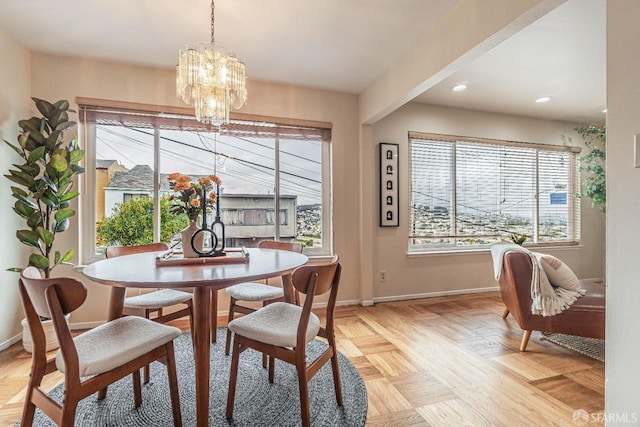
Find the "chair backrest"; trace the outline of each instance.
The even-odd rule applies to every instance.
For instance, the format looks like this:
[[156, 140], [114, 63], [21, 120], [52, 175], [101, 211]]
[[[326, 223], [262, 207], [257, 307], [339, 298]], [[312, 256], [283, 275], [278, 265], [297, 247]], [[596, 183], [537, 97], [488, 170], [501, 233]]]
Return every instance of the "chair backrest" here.
[[[292, 281], [296, 290], [306, 295], [312, 293], [314, 295], [321, 295], [336, 287], [339, 281], [341, 266], [336, 260], [327, 264], [319, 265], [305, 265], [297, 268], [292, 274]], [[312, 284], [316, 285], [310, 290]]]
[[330, 291], [330, 295], [326, 308], [326, 323], [325, 330], [333, 334], [333, 314], [336, 302], [341, 272], [341, 265], [335, 255], [331, 263], [319, 265], [305, 265], [297, 268], [292, 274], [292, 282], [296, 290], [306, 295], [302, 312], [298, 326], [297, 335], [298, 343], [304, 343], [308, 324], [312, 306], [316, 295], [320, 295]]
[[27, 320], [33, 340], [33, 359], [46, 360], [46, 340], [40, 317], [50, 318], [53, 322], [57, 338], [61, 348], [66, 366], [77, 367], [77, 354], [65, 315], [75, 310], [83, 304], [87, 296], [87, 288], [82, 282], [75, 278], [65, 277], [44, 279], [39, 277], [34, 277], [33, 271], [24, 271], [19, 279], [19, 288]]
[[285, 250], [300, 253], [303, 251], [303, 247], [301, 243], [297, 242], [287, 242], [268, 240], [263, 240], [258, 243], [258, 248], [270, 249], [274, 249]]
[[41, 317], [51, 318], [52, 316], [47, 298], [47, 289], [52, 286], [55, 286], [57, 295], [63, 315], [65, 315], [75, 310], [82, 305], [86, 298], [87, 294], [86, 286], [77, 279], [69, 277], [65, 277], [44, 279], [39, 276], [34, 277], [31, 273], [26, 271], [22, 273], [20, 280], [21, 284], [25, 289], [28, 302], [33, 308], [36, 314]]
[[147, 244], [131, 246], [111, 246], [107, 248], [105, 254], [107, 258], [112, 258], [121, 256], [147, 252], [162, 251], [168, 250], [168, 245], [164, 243], [150, 243], [152, 244]]
[[531, 283], [533, 271], [533, 265], [530, 257], [526, 252], [508, 252], [503, 255], [502, 272], [499, 280], [502, 299], [509, 311], [523, 328], [533, 328], [532, 321], [540, 320], [542, 316], [535, 316], [531, 314], [532, 299], [531, 296]]

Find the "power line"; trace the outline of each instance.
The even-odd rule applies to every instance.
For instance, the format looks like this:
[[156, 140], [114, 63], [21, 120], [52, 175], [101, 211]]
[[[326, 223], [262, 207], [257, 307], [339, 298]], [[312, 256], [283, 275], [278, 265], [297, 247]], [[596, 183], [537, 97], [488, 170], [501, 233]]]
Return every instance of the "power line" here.
[[[265, 156], [257, 152], [246, 149], [222, 140], [214, 140], [215, 143], [219, 143], [226, 146], [241, 150], [247, 153], [258, 156], [265, 157]], [[295, 168], [321, 176], [321, 172], [316, 172], [308, 169], [310, 168], [297, 165], [284, 161], [281, 159], [279, 164]], [[270, 151], [275, 151], [274, 147], [263, 144], [253, 142], [247, 139], [235, 136], [231, 136], [231, 137], [260, 146], [269, 150]], [[300, 158], [301, 159], [321, 165], [321, 162], [307, 158], [302, 156], [298, 156], [280, 149], [280, 153]], [[202, 139], [211, 139], [211, 138], [201, 134], [200, 132], [195, 132], [199, 138], [202, 144], [211, 150], [210, 144]], [[266, 157], [270, 160], [275, 161], [275, 158], [271, 157]]]
[[[206, 148], [194, 146], [190, 144], [170, 138], [160, 136], [162, 137], [159, 138], [181, 145], [189, 147], [193, 149], [203, 151], [216, 155], [237, 161], [242, 163], [251, 165], [271, 171], [275, 171], [275, 168], [253, 162], [233, 156], [227, 155], [223, 153], [218, 152]], [[279, 173], [284, 174], [298, 178], [321, 184], [321, 181], [316, 180], [311, 178], [285, 171], [282, 171]], [[150, 135], [150, 133], [134, 128], [128, 128], [128, 129], [145, 134]]]
[[[281, 178], [281, 182], [288, 183], [288, 188], [292, 188], [294, 193], [313, 198], [318, 197], [321, 191]], [[270, 189], [269, 185], [264, 183], [261, 179], [243, 172], [231, 170], [235, 173], [229, 176], [235, 179], [239, 178]], [[104, 131], [136, 144], [148, 147], [152, 150], [152, 143], [145, 142], [107, 128], [99, 127]], [[163, 152], [166, 157], [173, 158], [183, 162], [191, 164], [195, 166], [202, 167], [201, 163], [194, 162], [191, 158], [164, 148]], [[252, 166], [253, 162], [244, 162], [244, 166], [260, 174], [265, 174], [269, 177], [274, 176], [265, 171]], [[288, 174], [302, 179], [314, 181], [306, 177], [301, 177], [297, 175], [288, 173]], [[126, 157], [121, 153], [112, 147], [109, 147], [114, 151], [120, 155]], [[203, 150], [198, 147], [193, 146], [189, 144], [184, 144], [196, 149]], [[226, 156], [232, 160], [241, 160], [235, 157]], [[262, 166], [264, 168], [272, 171], [275, 169]], [[214, 151], [205, 149], [204, 151], [216, 153]], [[146, 131], [141, 133], [149, 135]], [[287, 174], [285, 171], [281, 173]], [[224, 176], [224, 173], [219, 174]], [[134, 162], [127, 158], [129, 161]]]

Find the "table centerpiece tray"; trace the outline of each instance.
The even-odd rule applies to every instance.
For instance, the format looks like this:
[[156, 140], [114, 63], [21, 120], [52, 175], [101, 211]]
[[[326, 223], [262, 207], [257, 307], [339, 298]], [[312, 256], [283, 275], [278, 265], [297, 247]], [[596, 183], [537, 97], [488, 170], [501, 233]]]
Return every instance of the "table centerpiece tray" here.
[[205, 264], [210, 265], [233, 264], [241, 264], [249, 262], [249, 254], [243, 251], [228, 250], [221, 256], [214, 256], [185, 258], [182, 252], [168, 252], [156, 258], [155, 262], [157, 266], [168, 266], [191, 265], [200, 265]]

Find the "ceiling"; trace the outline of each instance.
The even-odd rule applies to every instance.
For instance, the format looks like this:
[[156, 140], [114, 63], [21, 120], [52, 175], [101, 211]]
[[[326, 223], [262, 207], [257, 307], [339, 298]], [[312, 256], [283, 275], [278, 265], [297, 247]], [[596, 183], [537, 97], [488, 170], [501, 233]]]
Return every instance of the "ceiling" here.
[[[236, 51], [246, 62], [250, 79], [287, 83], [356, 94], [361, 92], [378, 77], [424, 33], [456, 4], [457, 0], [322, 0], [216, 0], [215, 41]], [[558, 8], [485, 54], [470, 65], [450, 76], [415, 100], [424, 103], [577, 122], [604, 122], [605, 97], [605, 0], [569, 0]], [[0, 0], [0, 29], [31, 51], [103, 59], [136, 64], [174, 68], [178, 50], [185, 43], [210, 40], [210, 6], [208, 0], [47, 0]], [[467, 83], [468, 89], [462, 92], [451, 92], [451, 87], [460, 82]], [[547, 104], [536, 104], [535, 99], [544, 95], [553, 96]]]

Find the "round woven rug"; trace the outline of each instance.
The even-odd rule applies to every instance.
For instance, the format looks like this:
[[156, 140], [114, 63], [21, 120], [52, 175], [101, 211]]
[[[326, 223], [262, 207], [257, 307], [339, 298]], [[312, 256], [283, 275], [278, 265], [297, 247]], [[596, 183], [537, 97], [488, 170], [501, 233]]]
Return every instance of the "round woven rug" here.
[[[275, 380], [273, 384], [268, 383], [267, 370], [262, 367], [261, 354], [250, 349], [241, 353], [233, 419], [229, 423], [225, 416], [231, 356], [224, 356], [224, 344], [225, 328], [218, 328], [218, 343], [211, 345], [211, 368], [209, 426], [298, 426], [301, 422], [297, 374], [294, 366], [278, 360], [276, 364]], [[151, 381], [142, 387], [143, 403], [137, 410], [134, 406], [131, 376], [126, 377], [110, 386], [106, 398], [99, 402], [94, 394], [81, 401], [78, 407], [75, 422], [75, 426], [173, 426], [166, 367], [155, 361], [151, 366]], [[344, 403], [343, 407], [337, 406], [330, 363], [326, 363], [309, 383], [311, 422], [312, 426], [364, 426], [368, 405], [365, 385], [357, 370], [344, 355], [338, 354]], [[190, 333], [184, 333], [175, 340], [175, 347], [183, 425], [192, 426], [196, 424], [195, 407], [195, 375], [192, 343]], [[315, 339], [307, 347], [308, 360], [312, 360], [326, 348], [326, 344]], [[38, 409], [34, 421], [35, 426], [56, 426], [48, 417]], [[63, 393], [63, 384], [54, 389], [48, 394], [60, 403]]]

